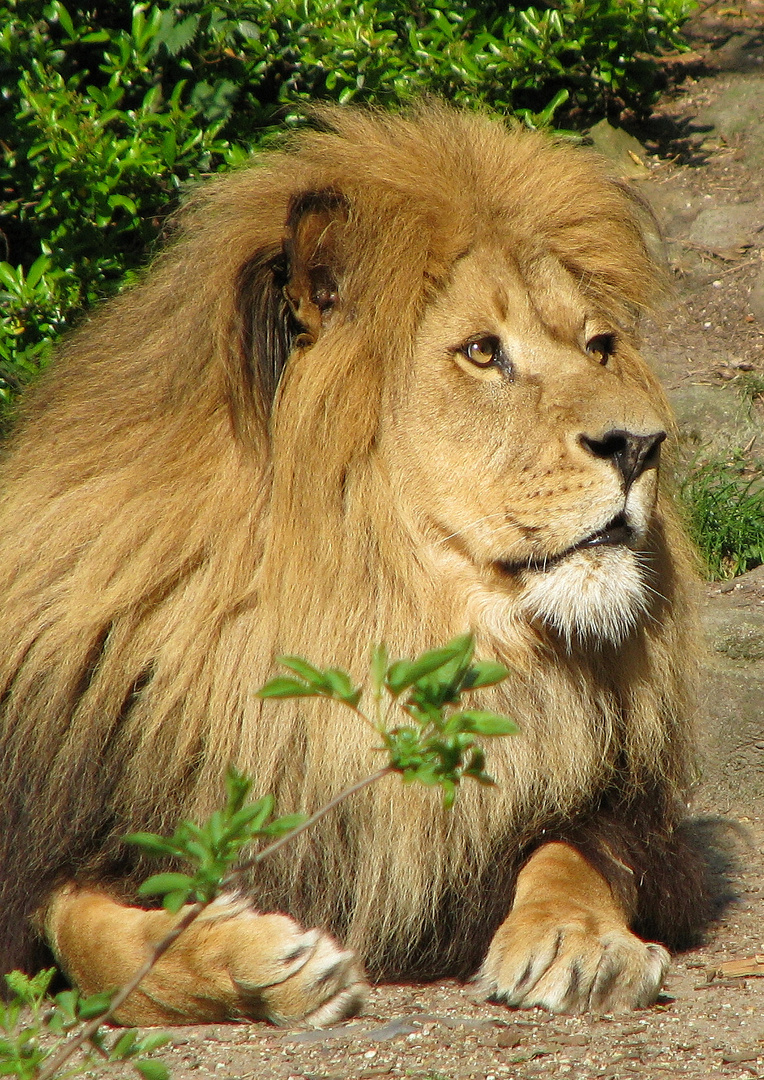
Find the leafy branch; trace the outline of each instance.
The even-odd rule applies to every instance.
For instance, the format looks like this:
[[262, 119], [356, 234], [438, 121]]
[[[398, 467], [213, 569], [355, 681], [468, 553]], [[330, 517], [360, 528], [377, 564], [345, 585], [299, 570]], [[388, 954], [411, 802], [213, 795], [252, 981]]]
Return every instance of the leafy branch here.
[[[50, 998], [48, 991], [56, 970], [51, 968], [40, 971], [32, 978], [16, 970], [4, 976], [11, 995], [7, 1003], [0, 1002], [0, 1075], [20, 1077], [24, 1080], [45, 1080], [78, 1075], [98, 1062], [128, 1061], [145, 1080], [167, 1080], [168, 1071], [163, 1062], [142, 1057], [167, 1044], [169, 1036], [164, 1033], [153, 1032], [141, 1037], [134, 1029], [125, 1030], [109, 1042], [101, 1029], [107, 1010], [119, 1007], [109, 994], [97, 994], [83, 1000], [76, 990], [65, 990]], [[65, 1072], [59, 1071], [81, 1046], [85, 1052], [82, 1061]], [[61, 1043], [58, 1050], [48, 1050], [42, 1044], [42, 1035], [55, 1037]]]
[[[373, 649], [370, 672], [373, 718], [359, 708], [363, 692], [344, 671], [335, 668], [321, 669], [296, 656], [279, 657], [277, 661], [292, 674], [271, 679], [258, 693], [263, 700], [321, 696], [344, 704], [374, 729], [382, 743], [377, 749], [387, 755], [387, 764], [347, 788], [309, 817], [296, 813], [273, 819], [274, 798], [270, 794], [248, 803], [253, 781], [231, 767], [226, 776], [226, 804], [202, 825], [183, 821], [169, 838], [142, 831], [124, 838], [152, 856], [188, 862], [193, 873], [171, 871], [154, 874], [138, 888], [139, 897], [162, 897], [162, 906], [171, 914], [182, 913], [167, 935], [157, 943], [131, 979], [113, 994], [99, 994], [83, 1002], [75, 991], [65, 991], [47, 1003], [46, 994], [53, 971], [42, 972], [31, 980], [17, 971], [6, 977], [14, 997], [8, 1006], [0, 1006], [0, 1024], [8, 1036], [0, 1041], [0, 1075], [14, 1075], [25, 1080], [49, 1080], [82, 1072], [96, 1052], [108, 1061], [129, 1060], [145, 1080], [166, 1080], [167, 1070], [162, 1062], [137, 1057], [166, 1043], [167, 1036], [151, 1035], [140, 1040], [134, 1031], [125, 1031], [107, 1048], [102, 1028], [176, 940], [220, 894], [240, 886], [245, 872], [316, 823], [342, 801], [388, 774], [399, 773], [404, 781], [442, 787], [445, 808], [452, 807], [459, 784], [467, 777], [487, 786], [495, 782], [485, 771], [485, 753], [478, 739], [513, 734], [518, 728], [512, 720], [488, 710], [461, 707], [461, 695], [502, 682], [510, 672], [496, 661], [474, 662], [474, 640], [465, 634], [439, 649], [428, 651], [413, 660], [390, 661], [384, 645]], [[39, 1042], [42, 1032], [62, 1036], [66, 1041], [54, 1051], [43, 1050]], [[388, 729], [385, 718], [393, 705], [401, 708], [406, 718], [403, 724]], [[60, 1072], [81, 1048], [85, 1053], [85, 1065]], [[268, 844], [242, 861], [241, 853], [257, 840], [267, 840]], [[24, 1009], [31, 1011], [31, 1021], [21, 1022]]]

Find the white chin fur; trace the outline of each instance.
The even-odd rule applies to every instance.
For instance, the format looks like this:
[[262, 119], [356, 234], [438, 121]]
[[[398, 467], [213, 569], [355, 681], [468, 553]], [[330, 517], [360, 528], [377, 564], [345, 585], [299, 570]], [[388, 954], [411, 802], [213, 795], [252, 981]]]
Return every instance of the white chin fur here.
[[522, 606], [531, 619], [542, 621], [553, 628], [570, 643], [573, 638], [618, 644], [634, 629], [640, 617], [647, 609], [647, 588], [636, 553], [624, 547], [600, 547], [586, 551], [578, 551], [545, 570], [527, 570], [521, 574], [523, 589]]

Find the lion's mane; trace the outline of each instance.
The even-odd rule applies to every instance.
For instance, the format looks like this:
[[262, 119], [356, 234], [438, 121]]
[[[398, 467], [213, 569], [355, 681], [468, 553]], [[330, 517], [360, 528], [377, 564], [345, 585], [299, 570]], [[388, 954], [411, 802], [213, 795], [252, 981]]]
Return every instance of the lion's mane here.
[[[678, 828], [688, 769], [687, 692], [692, 663], [689, 555], [663, 495], [654, 524], [651, 611], [624, 643], [585, 648], [517, 618], [497, 626], [457, 573], [444, 582], [418, 545], [378, 452], [377, 433], [409, 364], [417, 326], [475, 235], [498, 217], [527, 250], [551, 251], [607, 316], [622, 325], [650, 303], [658, 283], [638, 204], [593, 158], [563, 143], [432, 105], [408, 118], [332, 110], [285, 150], [201, 187], [179, 217], [178, 236], [140, 284], [93, 316], [68, 340], [29, 401], [6, 459], [0, 519], [2, 830], [0, 888], [4, 967], [31, 965], [35, 946], [26, 919], [56, 882], [73, 876], [129, 887], [148, 869], [118, 838], [134, 829], [169, 830], [184, 816], [201, 817], [219, 804], [228, 761], [254, 775], [258, 791], [274, 791], [280, 811], [311, 810], [379, 764], [372, 735], [350, 713], [321, 702], [265, 703], [254, 695], [285, 651], [362, 673], [375, 640], [402, 656], [437, 645], [472, 626], [480, 653], [507, 661], [513, 677], [484, 700], [519, 720], [522, 735], [490, 745], [488, 762], [499, 788], [465, 787], [450, 815], [437, 794], [388, 780], [364, 791], [258, 872], [251, 889], [260, 909], [278, 908], [332, 929], [363, 953], [374, 971], [435, 973], [473, 968], [507, 908], [518, 863], [542, 837], [575, 841], [632, 904], [641, 929], [673, 944], [686, 936], [696, 915], [697, 875]], [[337, 330], [300, 352], [281, 281], [285, 222], [299, 200], [317, 192], [346, 206], [353, 240], [343, 278], [348, 315]], [[657, 384], [646, 370], [640, 378], [662, 402]]]

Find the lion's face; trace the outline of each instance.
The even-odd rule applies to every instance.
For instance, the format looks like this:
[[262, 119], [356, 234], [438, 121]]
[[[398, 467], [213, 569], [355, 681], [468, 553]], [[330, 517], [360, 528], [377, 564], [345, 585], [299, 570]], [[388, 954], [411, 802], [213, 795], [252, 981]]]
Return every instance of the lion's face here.
[[551, 254], [518, 261], [508, 247], [492, 241], [476, 247], [458, 262], [448, 288], [427, 311], [414, 347], [409, 377], [400, 388], [385, 432], [388, 458], [414, 513], [425, 521], [436, 557], [466, 560], [477, 571], [481, 596], [515, 615], [553, 625], [562, 635], [619, 641], [634, 625], [650, 593], [649, 531], [657, 497], [657, 462], [668, 423], [648, 373], [628, 340], [627, 332], [604, 319], [562, 265]]

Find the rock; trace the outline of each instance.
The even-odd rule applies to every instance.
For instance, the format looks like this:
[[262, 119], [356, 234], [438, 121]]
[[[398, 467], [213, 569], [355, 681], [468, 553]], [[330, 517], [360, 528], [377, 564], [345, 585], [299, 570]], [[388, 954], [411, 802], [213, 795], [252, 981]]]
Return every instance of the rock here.
[[712, 646], [715, 651], [723, 654], [734, 660], [764, 660], [764, 624], [761, 620], [741, 619], [730, 626], [724, 626], [716, 634], [712, 641]]
[[752, 166], [764, 165], [764, 112], [761, 105], [764, 100], [764, 79], [759, 73], [734, 77], [729, 86], [710, 108], [702, 110], [698, 118], [703, 122], [710, 122], [718, 133], [731, 145], [741, 145], [747, 162]]
[[[669, 391], [668, 396], [677, 418], [683, 453], [692, 455], [695, 451], [701, 451], [704, 458], [724, 457], [748, 445], [753, 438], [759, 443], [764, 435], [764, 425], [739, 392], [735, 386], [724, 385], [716, 386], [705, 382], [693, 383], [688, 381]], [[727, 360], [720, 342], [719, 362]]]
[[671, 177], [669, 181], [659, 182], [652, 180], [647, 180], [639, 184], [639, 191], [647, 200], [661, 224], [662, 230], [667, 237], [685, 236], [689, 225], [694, 221], [704, 204], [703, 198], [689, 193], [685, 188], [674, 182], [675, 177]]
[[596, 150], [614, 164], [626, 179], [642, 179], [650, 175], [645, 162], [645, 152], [640, 142], [623, 130], [612, 126], [604, 119], [591, 128], [589, 135]]
[[754, 246], [761, 242], [764, 225], [764, 206], [758, 202], [713, 206], [703, 210], [697, 215], [689, 233], [689, 240], [711, 251], [724, 251]]
[[742, 71], [756, 67], [756, 58], [755, 54], [758, 35], [750, 33], [740, 33], [732, 36], [721, 46], [713, 51], [709, 58], [714, 67], [722, 71]]

